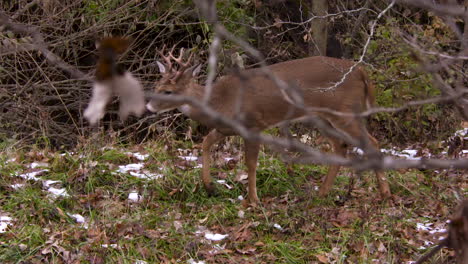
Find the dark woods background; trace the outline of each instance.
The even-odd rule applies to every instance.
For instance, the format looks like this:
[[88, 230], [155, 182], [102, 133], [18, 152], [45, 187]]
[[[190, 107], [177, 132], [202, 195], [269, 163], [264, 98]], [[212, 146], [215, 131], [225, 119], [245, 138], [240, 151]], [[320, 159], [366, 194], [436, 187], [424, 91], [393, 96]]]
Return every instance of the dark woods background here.
[[[41, 36], [41, 45], [85, 75], [78, 79], [68, 71], [47, 60], [43, 53], [37, 50], [38, 40], [33, 35], [0, 25], [0, 142], [11, 138], [22, 143], [44, 145], [56, 148], [77, 144], [91, 132], [101, 131], [127, 141], [141, 141], [150, 137], [166, 135], [165, 131], [177, 131], [177, 137], [189, 136], [196, 141], [207, 131], [179, 115], [146, 115], [140, 119], [134, 118], [124, 123], [118, 120], [115, 104], [99, 128], [92, 128], [81, 118], [91, 93], [89, 81], [92, 77], [96, 60], [96, 41], [105, 36], [118, 35], [132, 37], [132, 48], [121, 58], [121, 62], [142, 80], [146, 89], [150, 91], [159, 75], [155, 61], [159, 59], [157, 51], [164, 45], [182, 47], [195, 52], [198, 62], [205, 63], [213, 34], [212, 27], [201, 19], [192, 1], [154, 0], [132, 0], [128, 1], [110, 0], [93, 1], [57, 0], [27, 1], [1, 1], [0, 8], [11, 22]], [[432, 76], [422, 71], [417, 54], [410, 46], [410, 40], [417, 40], [418, 45], [424, 49], [447, 54], [455, 53], [461, 48], [456, 34], [466, 31], [462, 18], [448, 21], [426, 10], [397, 4], [379, 20], [367, 50], [363, 50], [364, 44], [369, 37], [372, 23], [380, 12], [388, 6], [389, 1], [305, 0], [219, 0], [217, 4], [219, 18], [228, 30], [251, 44], [264, 54], [269, 64], [319, 54], [356, 60], [364, 54], [364, 64], [377, 88], [377, 101], [380, 106], [396, 107], [413, 100], [423, 99], [439, 95], [440, 91], [432, 86]], [[410, 142], [427, 142], [450, 135], [461, 124], [456, 110], [449, 104], [428, 104], [395, 113], [378, 113], [369, 119], [370, 129], [381, 141], [402, 144]], [[242, 49], [228, 41], [224, 41], [219, 56], [218, 74], [226, 74], [240, 59], [247, 68], [257, 66], [257, 62], [244, 53]], [[455, 71], [441, 69], [440, 73], [448, 83], [455, 81]]]

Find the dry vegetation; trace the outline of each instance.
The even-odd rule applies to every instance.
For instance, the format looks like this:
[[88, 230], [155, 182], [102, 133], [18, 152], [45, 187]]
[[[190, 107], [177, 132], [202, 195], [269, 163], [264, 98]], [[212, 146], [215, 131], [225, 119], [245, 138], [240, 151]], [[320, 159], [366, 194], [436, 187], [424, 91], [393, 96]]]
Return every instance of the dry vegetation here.
[[[216, 152], [214, 175], [220, 192], [217, 197], [207, 197], [199, 182], [200, 137], [207, 131], [178, 114], [149, 115], [122, 123], [118, 120], [116, 105], [112, 106], [99, 127], [90, 127], [81, 117], [89, 99], [96, 58], [96, 40], [104, 36], [119, 35], [132, 37], [132, 47], [121, 59], [122, 64], [138, 77], [149, 91], [160, 76], [155, 61], [159, 59], [158, 50], [164, 45], [183, 47], [195, 53], [200, 64], [207, 61], [216, 30], [204, 20], [191, 1], [112, 0], [98, 1], [19, 0], [1, 2], [0, 10], [0, 263], [347, 263], [410, 263], [429, 250], [445, 233], [447, 222], [458, 204], [467, 196], [468, 178], [464, 169], [403, 169], [387, 171], [394, 199], [380, 202], [373, 177], [364, 172], [348, 170], [341, 173], [328, 198], [317, 198], [317, 189], [325, 172], [324, 167], [308, 165], [286, 165], [268, 148], [262, 149], [258, 168], [258, 189], [262, 204], [259, 208], [247, 208], [241, 199], [245, 196], [245, 172], [237, 140], [229, 140], [220, 144]], [[360, 60], [370, 73], [378, 89], [378, 102], [386, 111], [372, 116], [369, 122], [374, 134], [387, 146], [388, 152], [410, 158], [466, 158], [466, 130], [451, 138], [461, 120], [452, 106], [463, 107], [467, 80], [466, 69], [467, 44], [461, 42], [464, 33], [458, 28], [465, 23], [458, 9], [434, 8], [433, 3], [446, 1], [412, 1], [413, 8], [404, 1], [384, 11], [391, 1], [351, 1], [333, 0], [329, 18], [331, 32], [344, 46], [341, 52], [348, 58]], [[217, 6], [220, 23], [237, 38], [246, 40], [263, 53], [267, 64], [307, 56], [309, 24], [304, 22], [302, 1], [220, 1]], [[240, 55], [246, 67], [256, 67], [261, 63], [241, 45], [224, 39], [217, 57], [218, 74], [226, 73]], [[428, 263], [455, 263], [456, 252], [442, 248]], [[318, 138], [316, 134], [300, 126], [294, 131], [303, 142]], [[409, 145], [414, 153], [408, 156], [397, 152], [392, 147]], [[410, 107], [409, 100], [427, 100], [432, 103]], [[466, 168], [466, 161], [459, 159], [455, 165]], [[330, 148], [325, 144], [313, 145], [321, 149]], [[267, 135], [276, 135], [278, 131], [271, 129]], [[373, 36], [370, 29], [375, 21]], [[362, 49], [369, 38], [367, 49]]]

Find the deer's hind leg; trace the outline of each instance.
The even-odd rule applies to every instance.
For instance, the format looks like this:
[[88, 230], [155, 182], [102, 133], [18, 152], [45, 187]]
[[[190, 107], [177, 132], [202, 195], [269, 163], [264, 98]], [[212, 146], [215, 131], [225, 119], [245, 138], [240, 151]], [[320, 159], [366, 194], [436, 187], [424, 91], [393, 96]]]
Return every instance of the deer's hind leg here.
[[244, 139], [245, 149], [245, 162], [247, 167], [248, 173], [248, 200], [251, 206], [255, 206], [260, 202], [257, 195], [256, 180], [256, 171], [259, 151], [260, 149], [260, 143], [257, 141], [250, 141]]
[[[379, 190], [383, 199], [385, 199], [391, 197], [391, 193], [389, 185], [386, 177], [384, 172], [381, 170], [375, 170], [375, 174], [379, 186]], [[366, 131], [368, 137], [371, 142], [378, 151], [379, 149], [379, 145], [377, 140], [371, 135]]]
[[[379, 145], [376, 139], [370, 135], [365, 127], [362, 127], [360, 123], [356, 119], [334, 118], [328, 121], [337, 129], [346, 133], [352, 138], [356, 140], [366, 140], [379, 152]], [[379, 188], [380, 193], [382, 198], [389, 198], [391, 195], [390, 188], [384, 173], [382, 170], [375, 170], [375, 174]], [[333, 175], [334, 170], [334, 166], [330, 166], [330, 171], [326, 177], [325, 181], [331, 181], [329, 188], [333, 182], [337, 172]], [[346, 147], [344, 150], [339, 150], [346, 152]], [[327, 189], [327, 186], [323, 187]], [[326, 179], [329, 177], [331, 179]], [[322, 194], [322, 192], [319, 193]]]
[[202, 159], [203, 157], [202, 164], [202, 181], [206, 190], [209, 195], [215, 195], [215, 187], [213, 183], [210, 175], [211, 161], [211, 149], [212, 145], [213, 145], [221, 140], [227, 136], [220, 133], [215, 129], [210, 131], [208, 135], [203, 139], [202, 148]]

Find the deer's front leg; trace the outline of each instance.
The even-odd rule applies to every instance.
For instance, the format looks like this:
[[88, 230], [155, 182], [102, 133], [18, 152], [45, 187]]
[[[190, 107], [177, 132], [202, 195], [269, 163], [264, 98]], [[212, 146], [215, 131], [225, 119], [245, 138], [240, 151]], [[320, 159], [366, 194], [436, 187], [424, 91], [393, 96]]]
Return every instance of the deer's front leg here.
[[[327, 195], [328, 195], [329, 192], [332, 186], [339, 171], [341, 166], [337, 165], [330, 165], [327, 174], [323, 180], [322, 184], [320, 187], [319, 192], [319, 196], [323, 197]], [[329, 138], [330, 143], [332, 144], [333, 150], [337, 155], [345, 157], [347, 149], [345, 145], [339, 140], [333, 138]]]
[[202, 181], [206, 190], [209, 195], [215, 195], [215, 187], [212, 181], [210, 174], [211, 152], [211, 146], [226, 137], [215, 129], [210, 131], [208, 135], [204, 138], [202, 145]]
[[257, 163], [260, 146], [259, 142], [253, 141], [249, 141], [245, 140], [245, 160], [248, 172], [248, 201], [252, 206], [256, 206], [259, 202], [257, 194], [256, 181], [256, 173]]

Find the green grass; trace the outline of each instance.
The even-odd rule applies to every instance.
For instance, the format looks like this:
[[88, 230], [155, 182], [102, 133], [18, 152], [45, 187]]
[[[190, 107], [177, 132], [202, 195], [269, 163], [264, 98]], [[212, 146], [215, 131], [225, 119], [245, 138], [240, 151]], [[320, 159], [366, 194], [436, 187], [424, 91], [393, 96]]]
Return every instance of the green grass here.
[[[432, 235], [416, 230], [416, 223], [426, 220], [443, 225], [453, 210], [459, 196], [466, 194], [466, 176], [454, 181], [452, 174], [413, 170], [386, 172], [395, 198], [390, 204], [380, 201], [373, 173], [367, 172], [359, 175], [347, 169], [342, 170], [329, 197], [318, 198], [316, 189], [326, 171], [324, 166], [293, 165], [289, 168], [274, 155], [265, 150], [261, 152], [257, 173], [258, 191], [263, 206], [256, 208], [246, 208], [237, 197], [246, 195], [246, 185], [235, 181], [235, 175], [246, 170], [241, 160], [229, 171], [222, 165], [211, 170], [214, 180], [223, 178], [232, 189], [217, 183], [218, 195], [210, 198], [202, 188], [199, 168], [192, 168], [197, 164], [183, 161], [177, 148], [193, 149], [187, 142], [151, 142], [140, 146], [87, 146], [64, 155], [38, 149], [29, 151], [4, 148], [0, 155], [0, 215], [13, 217], [13, 223], [5, 233], [0, 233], [0, 263], [70, 263], [77, 260], [83, 263], [135, 263], [138, 259], [151, 263], [186, 263], [189, 259], [203, 260], [207, 263], [321, 263], [320, 261], [340, 263], [372, 263], [376, 260], [387, 263], [401, 263], [415, 259], [426, 250], [418, 249]], [[118, 165], [144, 162], [146, 171], [163, 174], [163, 178], [151, 180], [134, 177], [126, 173], [116, 173]], [[28, 167], [31, 162], [47, 162], [49, 171], [39, 176], [41, 181], [27, 181], [15, 176], [32, 170]], [[43, 180], [57, 180], [61, 182], [59, 187], [67, 190], [69, 197], [52, 198], [43, 185]], [[213, 233], [228, 234], [227, 238], [219, 242], [210, 242], [204, 238], [204, 231]], [[140, 161], [128, 153], [137, 151], [149, 154], [148, 160]], [[134, 190], [144, 197], [138, 202], [129, 202], [128, 196]], [[78, 213], [86, 218], [86, 228], [69, 215]], [[25, 184], [23, 188], [14, 189], [10, 186], [17, 183]]]

